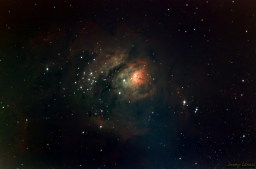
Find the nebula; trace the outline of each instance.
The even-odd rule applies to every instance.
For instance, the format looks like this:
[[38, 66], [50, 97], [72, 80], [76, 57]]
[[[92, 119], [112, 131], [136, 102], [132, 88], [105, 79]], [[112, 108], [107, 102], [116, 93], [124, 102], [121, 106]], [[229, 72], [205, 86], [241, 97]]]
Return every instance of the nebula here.
[[124, 99], [131, 102], [140, 100], [149, 96], [153, 96], [155, 89], [153, 82], [154, 78], [149, 74], [147, 63], [143, 61], [138, 60], [134, 61], [127, 61], [127, 54], [119, 53], [121, 52], [117, 52], [110, 58], [108, 54], [106, 57], [107, 59], [102, 60], [98, 62], [93, 62], [89, 69], [92, 70], [88, 72], [88, 67], [84, 72], [81, 78], [81, 85], [85, 87], [89, 90], [94, 90], [93, 88], [97, 82], [100, 83], [104, 83], [105, 87], [101, 88], [103, 89], [96, 88], [94, 93], [98, 91], [102, 93], [111, 91], [116, 95], [120, 95], [122, 99]]

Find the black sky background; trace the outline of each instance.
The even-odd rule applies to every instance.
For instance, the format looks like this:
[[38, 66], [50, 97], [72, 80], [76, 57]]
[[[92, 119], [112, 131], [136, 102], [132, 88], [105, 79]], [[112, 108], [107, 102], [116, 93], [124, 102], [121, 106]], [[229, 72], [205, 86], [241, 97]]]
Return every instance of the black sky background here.
[[[213, 1], [179, 1], [175, 0], [165, 1], [144, 0], [132, 1], [31, 1], [0, 1], [0, 105], [0, 168], [135, 168], [169, 168], [225, 168], [228, 162], [255, 162], [256, 155], [255, 142], [255, 75], [256, 35], [255, 30], [256, 16], [255, 2], [250, 0], [242, 1], [235, 0]], [[119, 81], [123, 78], [131, 79], [132, 72], [140, 71], [141, 79], [132, 83]], [[96, 81], [92, 86], [86, 79], [92, 80], [94, 75]], [[101, 68], [105, 73], [100, 73]], [[88, 75], [93, 71], [93, 76]]]

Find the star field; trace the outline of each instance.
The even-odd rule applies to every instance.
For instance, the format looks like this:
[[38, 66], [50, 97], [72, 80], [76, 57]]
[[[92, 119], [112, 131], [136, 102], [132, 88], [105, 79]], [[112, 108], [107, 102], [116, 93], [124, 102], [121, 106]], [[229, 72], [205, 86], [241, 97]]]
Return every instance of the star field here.
[[40, 168], [123, 169], [226, 168], [227, 162], [255, 162], [256, 154], [255, 142], [256, 138], [255, 100], [256, 96], [255, 76], [256, 34], [254, 30], [256, 17], [255, 2], [231, 0], [185, 1], [166, 0], [110, 1], [101, 0], [89, 1], [30, 1], [4, 1], [0, 3], [0, 30], [1, 34], [0, 49], [0, 168], [10, 168], [25, 169]]

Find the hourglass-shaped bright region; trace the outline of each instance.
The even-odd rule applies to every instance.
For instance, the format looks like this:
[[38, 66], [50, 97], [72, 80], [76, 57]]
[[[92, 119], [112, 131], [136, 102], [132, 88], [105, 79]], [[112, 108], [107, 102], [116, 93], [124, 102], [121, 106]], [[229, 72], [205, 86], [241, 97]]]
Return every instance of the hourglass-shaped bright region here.
[[130, 81], [131, 81], [131, 85], [137, 85], [138, 86], [143, 84], [144, 82], [145, 84], [144, 73], [146, 73], [142, 70], [136, 70], [132, 75]]
[[127, 66], [119, 72], [119, 73], [113, 82], [113, 86], [115, 86], [122, 95], [124, 98], [128, 99], [137, 100], [143, 98], [145, 98], [148, 94], [152, 94], [152, 91], [154, 91], [154, 87], [150, 84], [151, 79], [150, 75], [148, 73], [147, 68], [145, 62], [136, 62]]

